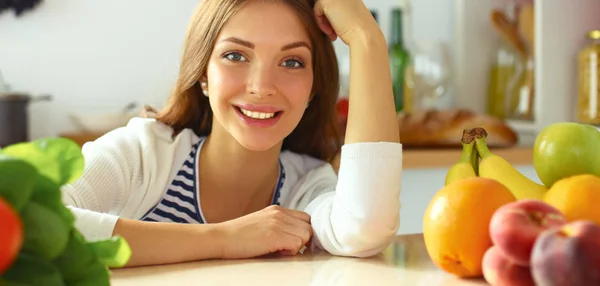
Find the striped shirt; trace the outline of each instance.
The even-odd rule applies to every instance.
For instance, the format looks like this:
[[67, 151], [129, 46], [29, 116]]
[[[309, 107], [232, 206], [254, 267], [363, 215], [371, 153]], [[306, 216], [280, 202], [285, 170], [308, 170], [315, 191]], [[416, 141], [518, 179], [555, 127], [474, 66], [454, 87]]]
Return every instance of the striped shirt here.
[[[190, 153], [160, 201], [141, 218], [142, 221], [163, 222], [188, 223], [205, 223], [206, 221], [202, 212], [201, 207], [199, 193], [199, 182], [197, 173], [198, 167], [198, 156], [204, 140], [201, 140], [194, 144]], [[285, 180], [285, 172], [280, 160], [279, 164], [280, 165], [278, 182], [273, 195], [272, 204], [280, 205], [279, 199], [280, 197], [280, 190]]]

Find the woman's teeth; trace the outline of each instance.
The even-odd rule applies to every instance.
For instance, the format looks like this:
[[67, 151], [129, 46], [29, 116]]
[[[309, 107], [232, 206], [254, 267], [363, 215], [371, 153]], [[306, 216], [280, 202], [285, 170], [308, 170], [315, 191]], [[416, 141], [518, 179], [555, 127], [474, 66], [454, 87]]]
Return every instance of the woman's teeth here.
[[271, 118], [275, 116], [275, 113], [267, 113], [252, 111], [250, 111], [240, 108], [241, 112], [245, 115], [251, 118], [258, 119], [267, 119]]

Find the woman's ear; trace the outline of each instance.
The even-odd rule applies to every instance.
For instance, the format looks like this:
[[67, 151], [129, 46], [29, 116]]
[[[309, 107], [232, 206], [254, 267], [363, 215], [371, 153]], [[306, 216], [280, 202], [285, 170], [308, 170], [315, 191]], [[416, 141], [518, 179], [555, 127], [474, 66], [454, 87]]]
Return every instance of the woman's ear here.
[[311, 102], [316, 95], [315, 91], [314, 93], [313, 91], [309, 97], [306, 107], [307, 108], [308, 108]]

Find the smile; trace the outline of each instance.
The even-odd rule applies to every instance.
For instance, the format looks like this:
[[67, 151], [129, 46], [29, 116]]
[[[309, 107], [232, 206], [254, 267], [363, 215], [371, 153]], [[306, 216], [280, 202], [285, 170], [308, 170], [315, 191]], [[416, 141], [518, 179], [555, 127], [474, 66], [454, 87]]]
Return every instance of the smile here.
[[268, 119], [272, 118], [277, 114], [275, 113], [267, 113], [254, 111], [250, 111], [245, 109], [240, 108], [241, 113], [251, 118], [258, 119]]
[[282, 110], [275, 107], [267, 106], [263, 106], [245, 105], [239, 106], [235, 105], [233, 106], [241, 120], [245, 125], [253, 127], [266, 128], [276, 125], [282, 116], [283, 112]]

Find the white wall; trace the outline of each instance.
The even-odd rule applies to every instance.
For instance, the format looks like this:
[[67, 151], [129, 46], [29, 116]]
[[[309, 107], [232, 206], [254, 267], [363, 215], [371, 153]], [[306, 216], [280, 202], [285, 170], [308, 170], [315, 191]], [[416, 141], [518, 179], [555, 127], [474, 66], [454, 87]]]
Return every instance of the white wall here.
[[[54, 96], [54, 101], [34, 103], [30, 106], [31, 120], [31, 137], [55, 136], [62, 132], [75, 130], [67, 115], [72, 112], [115, 111], [132, 101], [162, 106], [176, 77], [182, 42], [189, 18], [198, 0], [163, 1], [159, 0], [106, 0], [102, 1], [82, 0], [45, 0], [39, 8], [17, 20], [11, 13], [0, 14], [0, 68], [5, 78], [16, 90], [37, 93], [48, 93]], [[420, 37], [433, 37], [437, 34], [447, 36], [451, 30], [449, 17], [451, 4], [441, 4], [452, 2], [441, 0], [414, 0], [414, 12], [422, 14], [415, 22], [422, 31], [414, 33]], [[364, 0], [368, 7], [378, 9], [383, 32], [389, 36], [389, 7], [402, 4], [400, 0]], [[430, 22], [432, 18], [441, 21], [442, 25]]]
[[168, 2], [156, 0], [121, 1], [117, 0], [94, 1], [90, 0], [46, 0], [38, 9], [20, 19], [16, 19], [10, 14], [4, 13], [0, 18], [0, 67], [6, 79], [15, 89], [38, 93], [50, 93], [55, 97], [52, 103], [36, 103], [31, 106], [31, 137], [53, 136], [73, 128], [67, 116], [71, 112], [113, 111], [133, 100], [160, 104], [165, 98], [175, 78], [184, 31], [188, 20], [197, 1], [183, 0]]

